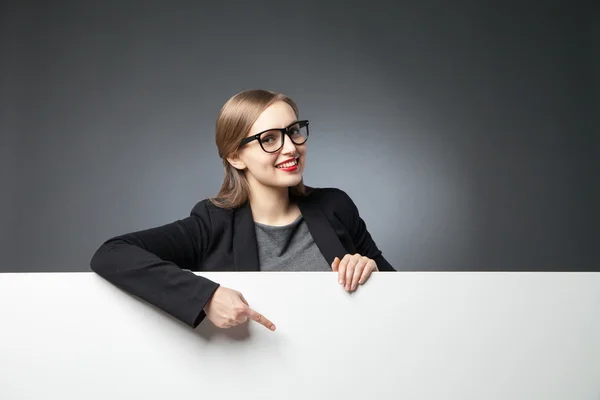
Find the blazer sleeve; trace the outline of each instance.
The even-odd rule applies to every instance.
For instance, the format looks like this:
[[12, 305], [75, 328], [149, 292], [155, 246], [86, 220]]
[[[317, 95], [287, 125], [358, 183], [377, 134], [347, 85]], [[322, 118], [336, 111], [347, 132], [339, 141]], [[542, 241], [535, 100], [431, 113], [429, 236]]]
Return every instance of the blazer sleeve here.
[[189, 217], [164, 225], [114, 237], [106, 241], [97, 249], [90, 262], [91, 269], [106, 280], [123, 290], [155, 306], [193, 328], [197, 327], [206, 315], [203, 309], [218, 287], [218, 283], [194, 274], [190, 270], [197, 270], [207, 246], [210, 233], [210, 220], [207, 209], [199, 204], [194, 209]]
[[349, 195], [340, 189], [342, 196], [342, 202], [345, 206], [348, 219], [348, 228], [358, 253], [372, 259], [376, 262], [377, 266], [380, 271], [396, 271], [396, 269], [386, 260], [381, 251], [376, 244], [367, 228], [365, 221], [362, 218], [356, 205]]

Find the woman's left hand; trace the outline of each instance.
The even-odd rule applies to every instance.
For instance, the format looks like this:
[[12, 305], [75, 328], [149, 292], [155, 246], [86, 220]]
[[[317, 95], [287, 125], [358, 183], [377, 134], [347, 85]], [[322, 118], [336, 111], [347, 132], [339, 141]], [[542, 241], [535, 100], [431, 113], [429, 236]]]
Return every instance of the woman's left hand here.
[[368, 278], [373, 271], [378, 271], [375, 261], [367, 257], [362, 256], [359, 254], [349, 255], [351, 254], [346, 254], [341, 261], [337, 256], [332, 263], [332, 269], [334, 272], [338, 272], [338, 282], [343, 285], [345, 290], [350, 291], [356, 290], [358, 284], [363, 284]]

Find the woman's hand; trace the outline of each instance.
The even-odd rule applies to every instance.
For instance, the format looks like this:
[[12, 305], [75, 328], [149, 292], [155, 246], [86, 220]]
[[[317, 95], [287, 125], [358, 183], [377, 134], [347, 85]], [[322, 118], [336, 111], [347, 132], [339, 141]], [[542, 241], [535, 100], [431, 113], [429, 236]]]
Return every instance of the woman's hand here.
[[229, 328], [246, 322], [249, 318], [263, 325], [273, 331], [276, 329], [275, 325], [261, 314], [251, 309], [248, 304], [243, 295], [238, 291], [223, 287], [218, 287], [210, 300], [207, 304], [204, 309], [208, 319], [215, 325], [220, 328]]
[[367, 257], [362, 256], [359, 254], [349, 255], [351, 254], [346, 254], [341, 261], [337, 256], [332, 263], [332, 269], [334, 272], [338, 272], [338, 282], [348, 291], [352, 291], [356, 290], [358, 284], [363, 284], [368, 278], [373, 271], [378, 271], [375, 261]]

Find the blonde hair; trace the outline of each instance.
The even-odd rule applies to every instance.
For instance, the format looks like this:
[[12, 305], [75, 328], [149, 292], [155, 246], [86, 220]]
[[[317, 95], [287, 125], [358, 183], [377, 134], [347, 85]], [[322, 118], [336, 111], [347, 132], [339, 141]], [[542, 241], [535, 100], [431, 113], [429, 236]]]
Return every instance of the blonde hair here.
[[[241, 141], [247, 136], [252, 126], [263, 111], [275, 102], [282, 101], [290, 105], [298, 118], [298, 107], [292, 99], [280, 93], [267, 90], [258, 89], [241, 92], [233, 96], [224, 104], [219, 113], [216, 123], [216, 142], [219, 156], [222, 160], [225, 170], [225, 176], [221, 187], [216, 196], [210, 199], [212, 203], [221, 208], [236, 208], [248, 201], [250, 194], [250, 187], [244, 172], [235, 168], [228, 162], [227, 158], [235, 154]], [[291, 195], [306, 195], [306, 188], [301, 181], [298, 185], [289, 188]]]

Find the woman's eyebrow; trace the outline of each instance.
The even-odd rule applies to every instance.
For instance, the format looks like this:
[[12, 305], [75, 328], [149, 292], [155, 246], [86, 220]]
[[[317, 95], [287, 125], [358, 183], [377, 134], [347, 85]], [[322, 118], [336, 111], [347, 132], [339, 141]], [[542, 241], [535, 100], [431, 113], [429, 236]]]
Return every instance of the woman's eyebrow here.
[[[261, 131], [256, 134], [258, 134], [273, 130], [276, 130], [288, 128], [298, 123], [301, 120], [295, 120], [295, 121], [289, 124], [284, 128], [269, 128]], [[251, 134], [250, 136], [252, 136]]]

